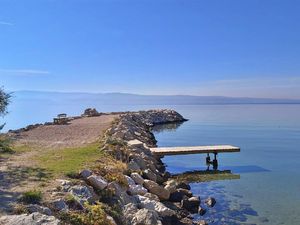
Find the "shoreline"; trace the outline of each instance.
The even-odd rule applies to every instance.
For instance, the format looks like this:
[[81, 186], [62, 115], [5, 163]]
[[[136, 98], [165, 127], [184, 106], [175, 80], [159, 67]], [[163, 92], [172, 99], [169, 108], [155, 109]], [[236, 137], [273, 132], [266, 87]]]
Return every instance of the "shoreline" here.
[[[170, 179], [170, 173], [167, 172], [162, 162], [159, 158], [155, 158], [150, 151], [149, 147], [155, 147], [157, 142], [154, 135], [150, 129], [156, 125], [188, 121], [174, 110], [148, 110], [150, 111], [128, 112], [120, 114], [103, 136], [101, 140], [101, 151], [108, 155], [106, 159], [113, 160], [112, 164], [106, 166], [105, 158], [99, 161], [98, 169], [88, 168], [81, 171], [76, 178], [79, 181], [74, 184], [69, 180], [61, 180], [60, 189], [64, 191], [55, 192], [57, 196], [63, 196], [61, 199], [48, 200], [42, 207], [47, 206], [52, 212], [54, 224], [62, 224], [65, 218], [60, 215], [59, 211], [65, 211], [67, 215], [72, 213], [72, 206], [65, 200], [65, 196], [72, 195], [76, 204], [83, 212], [89, 209], [83, 204], [86, 200], [92, 207], [97, 205], [97, 199], [110, 207], [115, 206], [119, 209], [119, 216], [110, 215], [106, 212], [106, 219], [109, 218], [109, 224], [160, 224], [208, 224], [204, 221], [193, 221], [191, 215], [195, 213], [204, 214], [206, 210], [200, 206], [200, 200], [199, 196], [194, 196], [191, 192], [188, 184]], [[212, 206], [216, 203], [212, 197], [206, 201], [207, 206]], [[21, 216], [8, 216], [5, 220], [14, 219]], [[32, 213], [41, 213], [40, 209]], [[120, 170], [121, 165], [127, 167]], [[56, 207], [57, 204], [64, 207]], [[30, 127], [31, 130], [37, 127]], [[0, 224], [3, 219], [0, 218]], [[102, 197], [103, 194], [108, 196]]]

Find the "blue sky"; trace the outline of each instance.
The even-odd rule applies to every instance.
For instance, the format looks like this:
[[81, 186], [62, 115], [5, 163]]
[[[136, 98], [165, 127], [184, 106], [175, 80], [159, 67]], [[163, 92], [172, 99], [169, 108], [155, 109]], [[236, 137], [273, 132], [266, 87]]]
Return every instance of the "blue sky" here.
[[145, 94], [180, 94], [291, 98], [300, 98], [300, 1], [278, 0], [139, 0], [132, 1], [118, 0], [34, 0], [21, 1], [15, 0], [0, 0], [0, 84], [9, 90], [35, 90], [97, 92], [125, 92]]

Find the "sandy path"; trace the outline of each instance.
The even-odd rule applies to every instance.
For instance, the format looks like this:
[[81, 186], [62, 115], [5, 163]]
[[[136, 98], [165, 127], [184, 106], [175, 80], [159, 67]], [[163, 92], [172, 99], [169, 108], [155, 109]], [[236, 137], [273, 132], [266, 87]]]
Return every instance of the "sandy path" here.
[[38, 127], [29, 131], [23, 132], [17, 135], [13, 135], [16, 146], [20, 145], [29, 146], [33, 150], [13, 155], [7, 159], [0, 158], [0, 215], [8, 213], [11, 209], [11, 205], [16, 202], [18, 196], [25, 191], [36, 187], [39, 183], [38, 179], [33, 175], [45, 172], [41, 169], [36, 167], [36, 165], [33, 159], [35, 155], [40, 154], [44, 151], [47, 150], [59, 151], [60, 148], [76, 147], [84, 146], [95, 142], [100, 139], [103, 133], [109, 128], [111, 124], [119, 115], [103, 115], [98, 117], [87, 117], [73, 120], [67, 125], [51, 125]]

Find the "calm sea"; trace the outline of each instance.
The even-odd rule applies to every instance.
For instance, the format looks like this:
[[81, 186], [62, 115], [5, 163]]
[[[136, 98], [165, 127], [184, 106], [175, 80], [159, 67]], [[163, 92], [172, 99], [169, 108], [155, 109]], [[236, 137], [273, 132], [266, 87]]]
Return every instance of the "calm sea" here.
[[[229, 180], [222, 180], [203, 183], [191, 183], [192, 191], [203, 199], [209, 196], [217, 198], [217, 205], [203, 217], [212, 224], [252, 224], [275, 225], [281, 224], [290, 225], [300, 225], [300, 115], [300, 105], [189, 105], [187, 106], [163, 106], [163, 108], [171, 108], [176, 110], [189, 120], [175, 129], [169, 129], [156, 132], [156, 136], [159, 146], [178, 146], [201, 145], [228, 144], [236, 145], [241, 147], [241, 152], [222, 154], [218, 155], [220, 169], [229, 169], [235, 174], [239, 174], [241, 179]], [[63, 104], [54, 102], [32, 101], [16, 101], [9, 107], [10, 114], [3, 119], [7, 122], [6, 129], [15, 129], [33, 123], [49, 121], [57, 114], [64, 112], [73, 115], [78, 115], [89, 105], [79, 102], [67, 102]], [[171, 156], [163, 158], [168, 170], [172, 173], [179, 173], [187, 171], [205, 169], [205, 155], [189, 155], [187, 156]], [[162, 108], [162, 106], [126, 105], [91, 105], [104, 112], [114, 111]]]

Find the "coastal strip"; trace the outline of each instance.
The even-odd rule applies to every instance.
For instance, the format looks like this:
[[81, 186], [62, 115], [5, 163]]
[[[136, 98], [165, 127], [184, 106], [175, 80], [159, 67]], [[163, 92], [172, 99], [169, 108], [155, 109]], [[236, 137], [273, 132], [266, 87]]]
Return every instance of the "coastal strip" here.
[[[42, 220], [49, 220], [49, 224], [98, 224], [143, 225], [162, 224], [167, 225], [180, 224], [184, 225], [201, 224], [207, 224], [204, 220], [194, 221], [192, 215], [198, 213], [202, 216], [207, 211], [201, 204], [200, 196], [193, 196], [189, 184], [172, 179], [160, 158], [156, 157], [151, 153], [150, 148], [155, 147], [157, 142], [151, 130], [154, 125], [183, 122], [187, 120], [174, 110], [148, 110], [150, 111], [128, 112], [120, 114], [103, 136], [100, 145], [100, 151], [102, 155], [96, 163], [74, 175], [73, 179], [56, 180], [60, 184], [54, 189], [48, 190], [48, 198], [39, 204], [23, 205], [27, 209], [27, 214], [4, 216], [0, 218], [0, 224], [12, 224], [18, 220], [28, 220], [32, 224], [37, 224]], [[215, 200], [211, 198], [205, 201], [208, 209], [215, 204]]]

